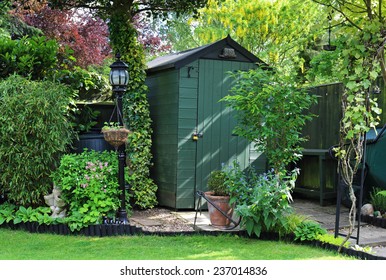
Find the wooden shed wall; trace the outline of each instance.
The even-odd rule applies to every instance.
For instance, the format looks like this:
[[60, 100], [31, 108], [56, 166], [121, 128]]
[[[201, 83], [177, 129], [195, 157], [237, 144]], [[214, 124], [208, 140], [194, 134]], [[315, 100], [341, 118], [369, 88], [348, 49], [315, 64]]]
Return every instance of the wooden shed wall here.
[[201, 59], [200, 61], [198, 113], [198, 122], [197, 126], [198, 130], [203, 133], [203, 139], [197, 143], [197, 147], [196, 188], [203, 191], [207, 190], [207, 181], [210, 171], [220, 169], [222, 164], [231, 164], [233, 160], [237, 160], [243, 168], [249, 164], [249, 145], [246, 140], [233, 134], [232, 131], [236, 124], [235, 113], [223, 102], [218, 102], [224, 97], [229, 94], [233, 83], [233, 80], [228, 73], [240, 70], [247, 70], [256, 66], [250, 63], [234, 61], [224, 61]]
[[195, 188], [196, 160], [197, 144], [192, 139], [192, 135], [195, 131], [197, 126], [198, 95], [199, 79], [199, 64], [197, 60], [179, 69], [179, 92], [178, 99], [179, 103], [178, 114], [178, 148], [177, 164], [176, 207], [178, 209], [189, 209], [194, 208], [195, 198]]
[[[154, 166], [152, 170], [152, 176], [159, 189], [158, 194], [159, 204], [165, 206], [178, 209], [191, 209], [195, 207], [195, 193], [197, 189], [206, 190], [206, 183], [209, 173], [213, 170], [221, 168], [221, 163], [229, 164], [236, 158], [243, 168], [253, 161], [261, 171], [265, 171], [265, 158], [258, 153], [242, 138], [232, 135], [231, 131], [236, 124], [233, 112], [222, 102], [218, 102], [221, 98], [228, 94], [232, 83], [228, 71], [246, 70], [256, 67], [253, 63], [205, 59], [199, 59], [179, 69], [167, 70], [150, 74], [146, 80], [150, 90], [149, 99], [151, 116], [153, 123], [153, 144]], [[203, 132], [205, 138], [193, 142], [192, 137], [194, 132]]]
[[178, 102], [179, 90], [178, 70], [167, 70], [169, 71], [159, 72], [148, 76], [146, 82], [149, 88], [149, 95], [150, 113], [153, 124], [153, 144], [152, 148], [154, 165], [151, 171], [154, 180], [158, 187], [158, 199], [160, 204], [171, 207], [175, 207], [176, 181], [177, 160], [178, 152], [178, 120], [179, 106]]

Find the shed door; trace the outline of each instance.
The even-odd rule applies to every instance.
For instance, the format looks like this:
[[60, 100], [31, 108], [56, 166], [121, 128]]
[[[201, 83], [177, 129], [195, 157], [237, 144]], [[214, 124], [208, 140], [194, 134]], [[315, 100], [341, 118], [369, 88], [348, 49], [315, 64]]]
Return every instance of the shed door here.
[[211, 171], [221, 168], [222, 164], [231, 164], [236, 158], [242, 167], [246, 166], [249, 162], [249, 146], [246, 140], [233, 134], [232, 133], [236, 123], [234, 115], [224, 102], [219, 102], [220, 99], [229, 94], [233, 79], [226, 72], [238, 70], [246, 70], [253, 67], [252, 63], [200, 59], [199, 64], [198, 112], [197, 121], [197, 132], [203, 135], [197, 142], [196, 169], [196, 190], [207, 190], [206, 182]]

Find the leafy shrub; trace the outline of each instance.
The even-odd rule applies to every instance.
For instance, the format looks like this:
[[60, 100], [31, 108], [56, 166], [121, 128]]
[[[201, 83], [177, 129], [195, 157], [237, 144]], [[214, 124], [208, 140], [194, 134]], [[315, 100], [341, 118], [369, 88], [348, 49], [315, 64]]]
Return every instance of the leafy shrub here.
[[72, 89], [77, 90], [79, 95], [78, 99], [82, 101], [105, 101], [111, 99], [111, 87], [107, 78], [106, 75], [100, 74], [93, 70], [91, 71], [83, 69], [79, 67], [75, 67], [71, 69], [62, 69], [58, 72], [56, 76], [58, 80], [62, 83], [69, 85]]
[[71, 123], [68, 118], [69, 105], [72, 101], [71, 91], [62, 85], [47, 81], [37, 82], [15, 75], [13, 75], [0, 83], [0, 161], [0, 193], [6, 193], [9, 200], [26, 207], [43, 203], [43, 197], [52, 188], [50, 174], [58, 165], [60, 157], [66, 150], [71, 142], [73, 136]]
[[322, 228], [320, 224], [314, 221], [309, 220], [305, 220], [307, 221], [304, 221], [296, 228], [294, 232], [295, 236], [295, 240], [305, 241], [309, 241], [316, 240], [318, 235], [322, 235], [327, 233], [327, 231], [323, 228]]
[[228, 189], [226, 186], [225, 181], [226, 175], [223, 171], [219, 170], [214, 170], [216, 171], [212, 171], [208, 179], [207, 185], [209, 190], [214, 192], [214, 195], [220, 196], [224, 196], [228, 195]]
[[373, 204], [374, 209], [380, 211], [381, 213], [385, 213], [386, 211], [386, 190], [382, 190], [378, 188], [375, 188], [373, 192], [370, 195], [370, 199], [372, 206]]
[[257, 175], [253, 169], [249, 169], [247, 173], [242, 172], [238, 164], [234, 162], [233, 166], [223, 167], [226, 177], [226, 183], [229, 188], [231, 195], [230, 203], [236, 205], [235, 212], [242, 217], [242, 224], [246, 229], [249, 235], [255, 234], [258, 238], [262, 231], [278, 231], [286, 227], [286, 217], [292, 210], [289, 204], [291, 197], [290, 191], [297, 175], [293, 174], [290, 176], [280, 177], [272, 171], [263, 174]]
[[[38, 207], [36, 208], [20, 206], [18, 210], [15, 213], [15, 217], [13, 221], [15, 225], [16, 224], [23, 222], [39, 222], [39, 224], [42, 224], [45, 220], [45, 224], [49, 224], [48, 220], [52, 220], [51, 216], [50, 218], [51, 210], [49, 207]], [[47, 220], [44, 219], [47, 218]]]
[[77, 104], [77, 108], [74, 112], [74, 116], [73, 125], [75, 131], [79, 133], [82, 132], [87, 132], [91, 130], [91, 128], [97, 124], [97, 117], [100, 115], [100, 111], [94, 110], [93, 108], [86, 104], [85, 105]]
[[230, 107], [235, 110], [238, 123], [235, 129], [235, 133], [247, 139], [254, 144], [257, 150], [264, 152], [267, 158], [269, 165], [275, 169], [276, 173], [285, 173], [287, 167], [290, 163], [295, 162], [301, 157], [301, 143], [307, 140], [302, 135], [302, 130], [306, 122], [313, 117], [309, 110], [310, 106], [316, 102], [316, 97], [309, 94], [303, 89], [299, 88], [296, 83], [280, 73], [276, 73], [265, 69], [258, 68], [247, 71], [240, 71], [231, 75], [236, 81], [231, 90], [232, 94], [227, 96], [222, 99]]
[[19, 40], [13, 40], [6, 38], [0, 41], [0, 78], [6, 78], [15, 73], [25, 77], [29, 77], [33, 80], [42, 80], [49, 77], [69, 86], [72, 90], [76, 91], [79, 95], [78, 99], [84, 101], [105, 101], [111, 97], [111, 88], [105, 74], [98, 73], [94, 70], [89, 71], [72, 65], [75, 59], [72, 55], [73, 51], [65, 47], [63, 53], [59, 54], [59, 44], [54, 40], [49, 40], [43, 36], [33, 36], [31, 37], [24, 37]]
[[90, 151], [85, 150], [82, 154], [68, 154], [63, 156], [59, 168], [52, 175], [55, 185], [61, 189], [61, 197], [68, 206], [68, 218], [70, 229], [79, 229], [85, 225], [101, 223], [104, 216], [111, 218], [115, 217], [116, 211], [120, 205], [120, 201], [119, 197], [120, 193], [118, 181], [118, 161], [116, 153], [112, 151], [108, 152], [106, 151], [102, 152]]
[[25, 77], [29, 76], [34, 80], [43, 78], [57, 67], [57, 55], [59, 47], [55, 40], [48, 40], [44, 37], [34, 36], [33, 38], [25, 37], [19, 40], [4, 39], [0, 40], [0, 77], [5, 78], [15, 73]]

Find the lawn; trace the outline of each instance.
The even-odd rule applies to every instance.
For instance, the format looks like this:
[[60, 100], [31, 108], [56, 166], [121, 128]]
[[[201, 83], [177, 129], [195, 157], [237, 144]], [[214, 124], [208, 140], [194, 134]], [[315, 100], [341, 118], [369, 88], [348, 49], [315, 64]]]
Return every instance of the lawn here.
[[345, 257], [334, 252], [299, 244], [292, 244], [281, 241], [266, 241], [239, 237], [231, 235], [213, 236], [196, 235], [192, 236], [170, 236], [166, 237], [154, 236], [129, 236], [100, 238], [79, 236], [65, 236], [46, 234], [33, 234], [22, 231], [14, 231], [6, 229], [0, 229], [0, 260], [7, 260], [346, 260], [351, 258]]

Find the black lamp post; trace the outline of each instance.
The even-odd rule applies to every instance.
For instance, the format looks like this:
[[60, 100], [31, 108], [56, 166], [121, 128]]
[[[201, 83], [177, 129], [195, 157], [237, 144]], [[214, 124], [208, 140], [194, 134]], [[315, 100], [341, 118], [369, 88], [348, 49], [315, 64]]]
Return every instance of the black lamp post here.
[[[117, 52], [116, 57], [117, 60], [114, 63], [110, 65], [111, 70], [110, 73], [110, 83], [117, 102], [118, 120], [118, 124], [119, 126], [123, 125], [122, 110], [122, 106], [123, 94], [125, 93], [129, 79], [128, 66], [127, 64], [120, 60], [120, 54]], [[118, 170], [118, 180], [121, 191], [121, 197], [120, 195], [121, 203], [120, 208], [118, 211], [118, 218], [120, 222], [124, 224], [128, 224], [128, 219], [126, 210], [125, 191], [125, 178], [124, 174], [125, 160], [125, 145], [118, 146], [118, 159], [119, 163]]]

